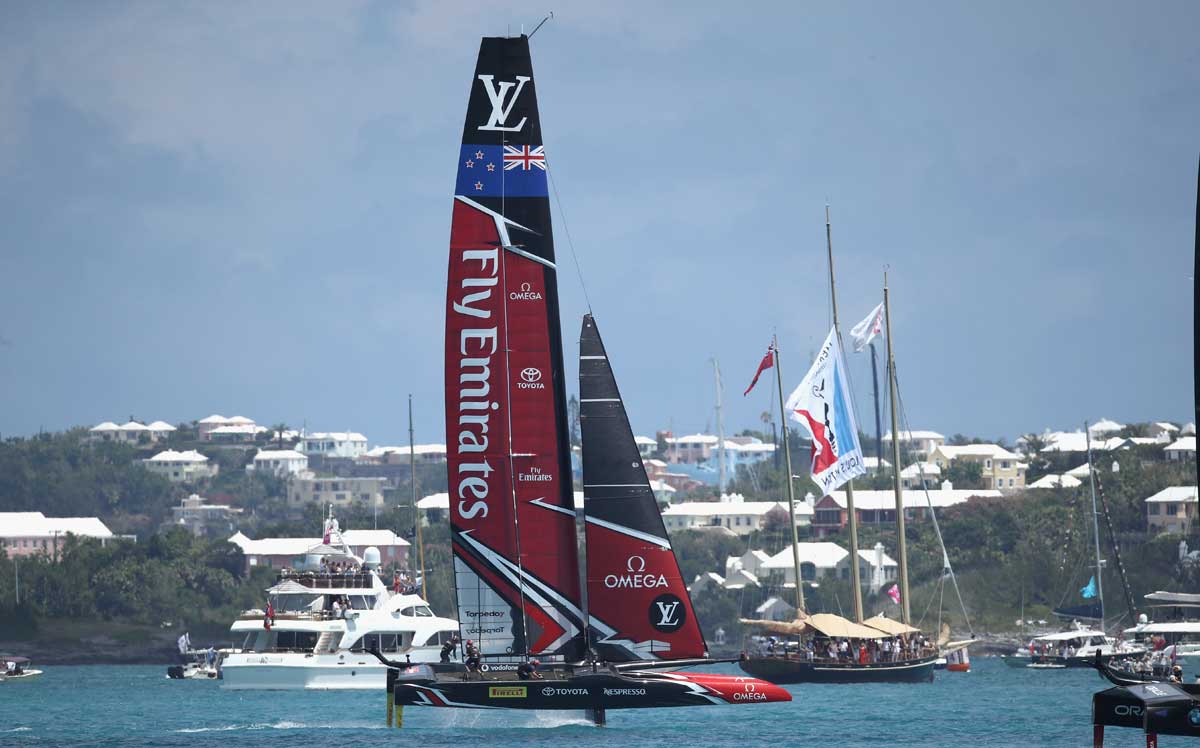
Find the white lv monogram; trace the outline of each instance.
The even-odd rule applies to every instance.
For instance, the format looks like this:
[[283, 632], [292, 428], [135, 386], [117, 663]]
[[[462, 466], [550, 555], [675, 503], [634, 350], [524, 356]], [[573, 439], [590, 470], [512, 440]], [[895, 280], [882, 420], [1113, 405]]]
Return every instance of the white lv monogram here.
[[[478, 75], [479, 80], [484, 84], [492, 109], [487, 123], [478, 127], [479, 130], [494, 131], [519, 131], [527, 121], [527, 117], [523, 117], [515, 126], [504, 126], [526, 82], [530, 80], [530, 76], [516, 76], [516, 82], [502, 81], [498, 85], [494, 85], [494, 75]], [[508, 94], [512, 91], [511, 98]]]
[[656, 603], [659, 610], [660, 620], [658, 625], [662, 626], [665, 625], [669, 626], [675, 624], [675, 612], [679, 604], [678, 602], [667, 603], [659, 602]]

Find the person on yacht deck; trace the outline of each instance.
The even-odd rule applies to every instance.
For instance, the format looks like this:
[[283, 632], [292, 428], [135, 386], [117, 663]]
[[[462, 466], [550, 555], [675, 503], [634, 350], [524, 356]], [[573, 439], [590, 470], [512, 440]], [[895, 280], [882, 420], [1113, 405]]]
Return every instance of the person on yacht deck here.
[[333, 600], [331, 607], [332, 615], [333, 618], [342, 618], [342, 607], [339, 599], [335, 597]]

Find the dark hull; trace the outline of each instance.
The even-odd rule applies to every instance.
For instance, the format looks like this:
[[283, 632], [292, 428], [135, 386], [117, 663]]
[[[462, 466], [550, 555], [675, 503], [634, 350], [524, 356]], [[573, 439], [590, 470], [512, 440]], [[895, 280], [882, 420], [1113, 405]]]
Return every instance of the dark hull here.
[[539, 680], [463, 680], [456, 676], [440, 676], [434, 679], [407, 680], [402, 677], [394, 680], [392, 690], [395, 705], [495, 709], [581, 710], [602, 711], [612, 709], [677, 707], [791, 701], [790, 694], [777, 686], [753, 679], [736, 676], [667, 672], [629, 672], [625, 673], [585, 671], [571, 676]]
[[809, 683], [916, 683], [933, 681], [936, 656], [900, 662], [866, 664], [811, 661], [789, 658], [768, 656], [764, 657], [749, 657], [738, 662], [741, 669], [754, 676], [778, 684]]

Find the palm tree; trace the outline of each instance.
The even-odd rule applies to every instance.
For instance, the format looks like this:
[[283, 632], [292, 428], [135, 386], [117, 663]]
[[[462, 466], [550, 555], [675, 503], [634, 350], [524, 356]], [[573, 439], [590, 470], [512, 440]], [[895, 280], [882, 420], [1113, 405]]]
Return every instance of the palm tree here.
[[271, 427], [277, 441], [278, 447], [281, 451], [283, 448], [283, 442], [284, 432], [288, 430], [288, 424], [280, 422], [273, 425]]

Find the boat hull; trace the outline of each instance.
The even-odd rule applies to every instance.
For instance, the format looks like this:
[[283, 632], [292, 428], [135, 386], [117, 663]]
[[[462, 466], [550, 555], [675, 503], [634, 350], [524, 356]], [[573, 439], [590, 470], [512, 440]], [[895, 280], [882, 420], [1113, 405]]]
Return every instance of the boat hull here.
[[611, 709], [652, 708], [780, 702], [791, 701], [791, 695], [780, 687], [757, 679], [738, 676], [667, 672], [635, 672], [621, 673], [606, 672], [577, 674], [569, 677], [539, 680], [460, 680], [453, 676], [431, 680], [410, 681], [398, 678], [392, 687], [396, 706], [420, 706], [493, 709], [584, 710], [602, 711]]
[[936, 656], [901, 662], [868, 664], [810, 661], [791, 658], [769, 657], [746, 657], [738, 663], [741, 669], [754, 676], [778, 684], [809, 683], [910, 683], [933, 681]]
[[306, 664], [300, 657], [294, 662], [284, 657], [268, 655], [259, 655], [252, 658], [230, 657], [222, 666], [221, 688], [228, 690], [383, 690], [386, 686], [386, 667], [375, 661], [352, 661], [341, 664], [313, 665], [311, 656]]

